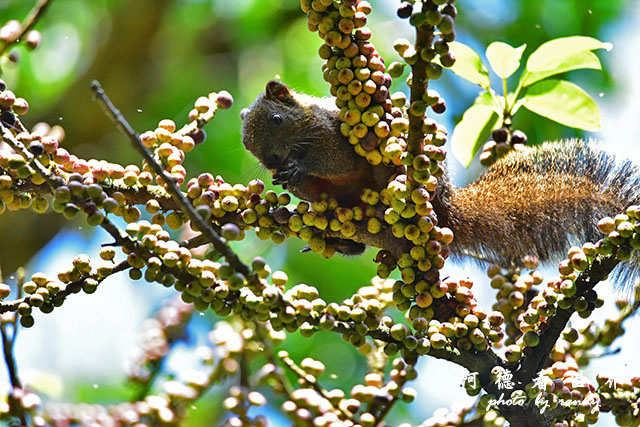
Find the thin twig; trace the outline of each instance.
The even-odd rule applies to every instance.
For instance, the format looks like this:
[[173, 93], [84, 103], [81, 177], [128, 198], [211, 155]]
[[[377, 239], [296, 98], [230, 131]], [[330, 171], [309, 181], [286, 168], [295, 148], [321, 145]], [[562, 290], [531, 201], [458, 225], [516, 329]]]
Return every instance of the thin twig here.
[[[26, 415], [23, 407], [21, 403], [14, 395], [13, 390], [22, 389], [22, 384], [19, 378], [17, 364], [15, 359], [14, 350], [15, 342], [17, 338], [18, 331], [17, 322], [17, 314], [11, 321], [3, 322], [0, 326], [0, 331], [2, 338], [3, 353], [4, 359], [12, 389], [9, 393], [8, 397], [8, 401], [10, 408], [10, 413], [20, 419], [22, 425], [26, 425]], [[19, 269], [18, 296], [20, 296], [24, 277], [23, 269]], [[12, 329], [10, 336], [7, 329], [10, 325]]]
[[[7, 366], [8, 373], [11, 385], [15, 388], [21, 388], [21, 382], [18, 375], [17, 366], [13, 352], [15, 340], [17, 335], [17, 329], [15, 321], [3, 323], [0, 329], [2, 336], [3, 353], [6, 366]], [[11, 325], [13, 330], [10, 336], [7, 330], [7, 325]]]
[[303, 381], [309, 385], [319, 394], [327, 400], [331, 404], [334, 409], [338, 411], [346, 418], [353, 421], [354, 415], [339, 406], [334, 405], [331, 398], [326, 390], [318, 384], [316, 377], [308, 374], [292, 360], [288, 353], [284, 351], [282, 351], [277, 355], [287, 368], [288, 368]]
[[[125, 270], [131, 267], [127, 261], [125, 260], [113, 267], [110, 274], [105, 277], [90, 276], [82, 278], [74, 282], [67, 284], [64, 289], [61, 290], [52, 296], [52, 301], [54, 304], [65, 300], [67, 296], [80, 290], [87, 279], [92, 279], [97, 280], [99, 284], [111, 275]], [[19, 305], [24, 302], [30, 305], [30, 296], [26, 296], [15, 300], [7, 301], [0, 301], [0, 314], [17, 310]]]
[[250, 385], [249, 378], [249, 365], [246, 350], [243, 350], [240, 355], [239, 362], [239, 369], [240, 373], [239, 380], [239, 385], [245, 389], [249, 389]]
[[[156, 380], [161, 372], [166, 360], [170, 355], [170, 351], [167, 352], [155, 359], [143, 359], [139, 365], [148, 367], [149, 375], [140, 381], [131, 381], [139, 387], [130, 401], [132, 402], [143, 401], [149, 394]], [[187, 328], [192, 318], [191, 312], [184, 316], [178, 324], [173, 324], [169, 327], [162, 321], [163, 311], [175, 305], [175, 301], [182, 302], [179, 296], [176, 296], [164, 303], [162, 307], [156, 311], [153, 318], [161, 321], [163, 332], [166, 338], [166, 344], [169, 349], [173, 348], [174, 344], [182, 339]]]
[[[386, 417], [391, 410], [400, 399], [402, 395], [401, 392], [393, 397], [391, 401], [383, 405], [382, 409], [375, 418], [375, 426], [379, 426]], [[405, 385], [408, 380], [405, 375], [400, 383], [397, 384], [400, 389]], [[410, 365], [413, 366], [415, 365]]]
[[264, 347], [264, 351], [267, 359], [274, 367], [274, 373], [285, 395], [291, 400], [293, 400], [291, 386], [287, 378], [280, 369], [277, 361], [273, 344], [268, 336], [268, 332], [264, 324], [257, 322], [255, 324], [256, 335]]
[[47, 8], [50, 4], [52, 0], [40, 0], [39, 4], [36, 4], [29, 14], [25, 19], [21, 25], [21, 31], [14, 39], [5, 41], [0, 48], [0, 57], [13, 45], [23, 38], [26, 33], [32, 29], [32, 28], [38, 21], [42, 16]]
[[[0, 122], [0, 130], [2, 134], [2, 139], [8, 144], [19, 154], [44, 178], [46, 182], [53, 190], [65, 184], [65, 180], [55, 174], [49, 169], [44, 166], [32, 153], [28, 151], [22, 142], [16, 139], [10, 130]], [[114, 225], [106, 216], [100, 226], [112, 236], [118, 245], [126, 246], [133, 250], [137, 249], [137, 244], [123, 232]], [[73, 197], [72, 201], [81, 207], [84, 207], [85, 201], [78, 197]]]
[[248, 266], [241, 261], [237, 255], [204, 219], [198, 214], [193, 206], [184, 196], [173, 178], [167, 175], [163, 168], [155, 159], [151, 153], [142, 143], [139, 136], [120, 112], [113, 104], [104, 91], [98, 81], [94, 81], [91, 86], [97, 97], [108, 115], [121, 131], [127, 135], [136, 150], [140, 153], [156, 174], [161, 177], [166, 184], [167, 191], [170, 193], [181, 209], [224, 257], [235, 270], [243, 274], [251, 284], [257, 287], [262, 287], [257, 275], [250, 270]]

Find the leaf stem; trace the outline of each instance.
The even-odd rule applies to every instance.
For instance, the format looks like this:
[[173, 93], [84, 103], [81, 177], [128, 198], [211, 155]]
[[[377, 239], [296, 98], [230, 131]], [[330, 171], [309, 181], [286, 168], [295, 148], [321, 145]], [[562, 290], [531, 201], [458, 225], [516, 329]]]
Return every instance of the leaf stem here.
[[504, 112], [503, 117], [507, 117], [510, 113], [508, 98], [508, 89], [507, 80], [508, 79], [504, 78], [502, 79], [503, 83], [503, 87], [504, 105]]

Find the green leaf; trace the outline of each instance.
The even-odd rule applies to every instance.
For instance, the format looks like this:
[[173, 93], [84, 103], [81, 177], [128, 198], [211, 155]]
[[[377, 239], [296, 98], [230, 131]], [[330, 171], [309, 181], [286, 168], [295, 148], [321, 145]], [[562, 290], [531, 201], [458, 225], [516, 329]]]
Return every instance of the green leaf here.
[[495, 111], [493, 106], [485, 105], [478, 103], [474, 103], [464, 114], [461, 120], [455, 128], [451, 139], [453, 154], [465, 167], [469, 166], [473, 158], [490, 134], [497, 126], [499, 116]]
[[456, 59], [455, 64], [449, 69], [457, 75], [472, 83], [476, 84], [487, 90], [490, 86], [488, 71], [477, 54], [468, 45], [455, 41], [450, 43], [449, 44], [449, 48]]
[[561, 73], [577, 69], [594, 69], [601, 70], [602, 68], [599, 58], [592, 52], [587, 51], [585, 52], [580, 52], [566, 57], [554, 67], [548, 70], [533, 72], [525, 72], [522, 77], [522, 87], [529, 86], [545, 78]]
[[555, 68], [557, 64], [562, 63], [566, 57], [574, 55], [578, 53], [591, 51], [597, 49], [602, 49], [611, 50], [611, 44], [602, 42], [594, 38], [581, 36], [571, 36], [573, 37], [558, 38], [545, 43], [536, 49], [530, 56], [527, 62], [526, 67], [527, 71], [532, 72], [537, 72], [549, 70]]
[[593, 99], [578, 86], [567, 81], [554, 79], [549, 79], [534, 84], [528, 88], [524, 100], [523, 106], [533, 112], [567, 126], [592, 131], [600, 129], [601, 125], [599, 108]]
[[523, 86], [528, 86], [542, 79], [552, 75], [576, 69], [586, 68], [593, 69], [601, 69], [600, 61], [591, 51], [597, 49], [602, 49], [611, 50], [611, 44], [602, 42], [590, 37], [575, 36], [563, 38], [555, 39], [545, 43], [533, 52], [527, 61], [526, 67], [526, 71], [523, 77]]
[[[492, 106], [496, 112], [500, 114], [500, 112], [503, 107], [502, 105], [496, 105], [496, 101], [489, 91], [484, 91], [478, 95], [474, 101], [474, 105], [481, 105]], [[498, 102], [500, 102], [502, 97], [494, 93], [494, 96], [498, 98]]]
[[503, 42], [492, 42], [487, 48], [486, 55], [494, 72], [502, 79], [506, 79], [514, 73], [518, 68], [520, 64], [520, 59], [526, 47], [526, 43], [517, 48], [515, 48]]

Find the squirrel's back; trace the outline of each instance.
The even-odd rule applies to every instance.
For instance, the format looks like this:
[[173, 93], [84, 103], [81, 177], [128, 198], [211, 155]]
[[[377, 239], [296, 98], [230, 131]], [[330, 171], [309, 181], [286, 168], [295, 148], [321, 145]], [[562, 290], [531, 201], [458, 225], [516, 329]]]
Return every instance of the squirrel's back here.
[[[623, 213], [628, 206], [640, 202], [640, 167], [629, 160], [620, 158], [606, 151], [589, 141], [570, 140], [557, 142], [547, 142], [538, 146], [512, 152], [494, 164], [473, 183], [465, 187], [448, 191], [435, 207], [439, 218], [454, 231], [455, 238], [451, 248], [454, 254], [467, 255], [503, 265], [521, 265], [525, 255], [535, 255], [542, 261], [564, 255], [571, 244], [580, 244], [587, 241], [596, 242], [602, 237], [596, 226], [602, 217]], [[637, 261], [622, 267], [618, 280], [639, 275], [640, 265]]]

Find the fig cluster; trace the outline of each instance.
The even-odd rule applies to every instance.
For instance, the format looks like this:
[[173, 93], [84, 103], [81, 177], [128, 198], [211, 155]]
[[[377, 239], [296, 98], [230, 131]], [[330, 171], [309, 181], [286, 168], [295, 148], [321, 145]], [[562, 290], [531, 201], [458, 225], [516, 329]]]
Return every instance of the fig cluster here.
[[402, 109], [393, 106], [390, 95], [391, 78], [386, 71], [384, 60], [370, 41], [371, 31], [366, 26], [367, 16], [371, 11], [371, 6], [367, 1], [355, 0], [347, 0], [336, 2], [325, 0], [301, 0], [302, 10], [307, 13], [309, 30], [318, 32], [324, 43], [319, 50], [320, 57], [326, 61], [323, 67], [323, 77], [331, 86], [331, 94], [336, 97], [336, 104], [340, 111], [339, 117], [342, 121], [341, 132], [354, 147], [355, 152], [364, 157], [373, 165], [394, 163], [399, 165], [399, 155], [402, 149], [394, 145], [390, 148], [383, 142], [394, 133], [398, 139], [403, 137], [397, 132], [392, 132], [391, 125], [394, 119], [403, 117]]
[[504, 156], [512, 150], [521, 150], [527, 145], [527, 137], [525, 133], [519, 130], [512, 130], [511, 127], [502, 127], [492, 132], [491, 139], [483, 145], [482, 151], [480, 157], [480, 162], [483, 166], [488, 167]]
[[329, 426], [333, 425], [373, 427], [377, 424], [378, 415], [397, 399], [409, 403], [415, 398], [416, 392], [413, 388], [405, 386], [406, 382], [413, 380], [417, 377], [416, 369], [399, 358], [394, 358], [387, 382], [380, 373], [370, 373], [365, 376], [363, 383], [354, 385], [348, 394], [340, 389], [325, 390], [318, 386], [318, 380], [325, 370], [324, 365], [319, 361], [307, 358], [297, 367], [287, 352], [281, 352], [277, 355], [293, 370], [300, 376], [300, 387], [291, 392], [288, 400], [282, 404], [282, 409], [295, 421], [295, 425]]
[[[517, 362], [523, 355], [524, 348], [534, 346], [537, 342], [537, 328], [546, 321], [555, 311], [554, 304], [556, 300], [555, 293], [549, 297], [549, 291], [541, 292], [533, 286], [542, 284], [543, 276], [536, 270], [525, 273], [520, 270], [508, 271], [502, 270], [496, 265], [492, 265], [487, 269], [490, 280], [490, 286], [497, 291], [495, 296], [496, 300], [493, 306], [495, 315], [504, 320], [507, 337], [505, 341], [505, 356], [509, 362]], [[536, 267], [537, 263], [533, 262], [529, 267]]]
[[572, 361], [563, 362], [557, 361], [547, 368], [542, 370], [532, 383], [528, 384], [525, 388], [525, 392], [530, 399], [538, 399], [538, 406], [547, 410], [553, 410], [560, 406], [571, 410], [570, 415], [560, 416], [554, 420], [554, 426], [565, 426], [570, 427], [594, 424], [598, 421], [602, 406], [601, 397], [597, 385], [593, 384], [579, 372], [577, 364]]
[[194, 310], [193, 305], [184, 303], [178, 298], [174, 297], [165, 302], [152, 318], [147, 320], [144, 324], [134, 358], [127, 367], [129, 381], [136, 387], [143, 388], [149, 384], [163, 360], [168, 354], [174, 343], [183, 338], [186, 327]]
[[456, 348], [462, 351], [483, 351], [500, 342], [504, 336], [502, 318], [494, 313], [489, 315], [480, 308], [471, 291], [473, 283], [469, 281], [438, 281], [431, 285], [423, 279], [414, 285], [396, 281], [392, 289], [394, 302], [401, 310], [409, 306], [406, 316], [411, 323], [412, 328], [400, 323], [396, 324], [392, 322], [388, 324], [391, 336], [419, 354], [426, 354], [432, 349], [441, 350], [447, 348]]
[[[328, 258], [334, 255], [340, 238], [351, 239], [358, 230], [362, 231], [367, 223], [379, 223], [374, 205], [367, 206], [339, 207], [335, 199], [326, 197], [313, 203], [302, 201], [291, 207], [291, 196], [287, 193], [277, 193], [271, 190], [264, 192], [264, 183], [257, 179], [253, 180], [246, 186], [239, 184], [232, 186], [223, 182], [220, 177], [216, 178], [216, 183], [210, 184], [212, 178], [200, 176], [197, 180], [191, 180], [188, 184], [188, 195], [194, 198], [194, 205], [210, 209], [214, 221], [220, 222], [222, 235], [230, 240], [243, 239], [246, 229], [255, 228], [257, 237], [264, 240], [270, 239], [276, 243], [281, 243], [291, 236], [297, 236], [308, 244], [309, 249]], [[381, 232], [381, 228], [370, 228], [376, 233]]]
[[606, 217], [598, 221], [598, 229], [606, 236], [594, 243], [587, 242], [580, 247], [575, 246], [569, 249], [568, 258], [560, 263], [558, 268], [560, 276], [549, 283], [548, 288], [557, 294], [557, 307], [561, 309], [573, 309], [582, 317], [587, 318], [595, 309], [603, 304], [593, 289], [583, 290], [578, 289], [576, 280], [580, 274], [589, 270], [596, 258], [612, 256], [619, 261], [628, 261], [636, 249], [640, 248], [640, 206], [633, 205], [628, 208], [624, 214], [618, 214], [614, 218]]
[[38, 427], [44, 427], [48, 425], [45, 419], [39, 415], [42, 408], [42, 400], [38, 394], [28, 387], [11, 386], [6, 392], [6, 399], [0, 400], [0, 421], [7, 424], [12, 423], [15, 425], [21, 425], [20, 419], [16, 414], [24, 414], [26, 419], [29, 419], [31, 426]]
[[[443, 407], [435, 410], [432, 416], [421, 423], [418, 427], [464, 427], [469, 425], [468, 418], [473, 411], [472, 407], [462, 404], [455, 404], [451, 409]], [[494, 423], [490, 422], [486, 414], [484, 418], [484, 423], [481, 425], [488, 427], [501, 427], [505, 422], [504, 418], [500, 417], [499, 423]], [[405, 423], [400, 426], [405, 427]]]
[[237, 386], [231, 386], [229, 396], [223, 402], [223, 407], [234, 415], [225, 420], [224, 427], [265, 427], [269, 425], [268, 419], [263, 415], [251, 416], [247, 413], [254, 407], [259, 407], [265, 405], [267, 401], [263, 394], [257, 391], [250, 390], [245, 387]]
[[[0, 28], [0, 42], [3, 46], [3, 52], [14, 45], [21, 43], [25, 46], [27, 50], [31, 51], [37, 48], [42, 43], [42, 34], [37, 30], [28, 30], [24, 35], [22, 24], [17, 20], [12, 19], [6, 22]], [[13, 62], [18, 62], [18, 57], [15, 52], [10, 52], [8, 55], [8, 59]]]
[[[410, 24], [415, 27], [429, 30], [429, 38], [418, 49], [406, 39], [397, 39], [394, 43], [394, 48], [403, 60], [402, 62], [392, 62], [389, 66], [389, 74], [394, 78], [402, 77], [406, 65], [414, 67], [418, 61], [424, 62], [424, 74], [419, 77], [425, 81], [440, 79], [444, 68], [452, 67], [455, 62], [455, 57], [449, 47], [449, 43], [455, 40], [454, 20], [457, 15], [457, 10], [452, 1], [448, 0], [427, 1], [403, 1], [397, 9], [398, 16], [403, 19], [409, 19]], [[420, 117], [429, 107], [435, 114], [442, 114], [446, 109], [445, 100], [434, 90], [427, 90], [421, 98], [413, 100], [409, 109], [410, 114]], [[413, 75], [409, 75], [408, 84], [412, 85]]]
[[599, 374], [596, 378], [598, 389], [603, 401], [599, 411], [604, 412], [611, 412], [615, 417], [616, 424], [620, 426], [635, 426], [640, 425], [640, 419], [639, 408], [640, 402], [638, 398], [640, 391], [640, 377], [636, 376], [626, 381], [616, 381], [612, 378]]
[[631, 259], [632, 252], [640, 247], [640, 206], [635, 205], [628, 207], [624, 214], [618, 214], [613, 218], [607, 217], [600, 220], [598, 224], [598, 229], [606, 236], [597, 242], [594, 246], [590, 246], [583, 251], [583, 255], [576, 251], [570, 258], [572, 268], [576, 271], [583, 271], [588, 264], [584, 262], [585, 256], [588, 261], [596, 255], [613, 255], [620, 261], [626, 261]]
[[[25, 114], [28, 108], [26, 102], [5, 88], [0, 94], [0, 121], [13, 135], [18, 143], [23, 145], [27, 151], [23, 152], [7, 149], [0, 150], [0, 211], [24, 209], [30, 207], [37, 213], [45, 213], [51, 204], [52, 209], [70, 219], [83, 212], [89, 225], [101, 225], [108, 213], [123, 217], [126, 222], [135, 222], [142, 216], [132, 197], [156, 182], [162, 187], [165, 183], [146, 162], [140, 167], [133, 165], [124, 166], [97, 159], [86, 160], [76, 156], [60, 146], [65, 132], [58, 126], [50, 127], [45, 124], [38, 124], [30, 132], [17, 120], [15, 114]], [[189, 117], [192, 122], [178, 131], [173, 120], [161, 120], [155, 130], [144, 133], [139, 137], [145, 146], [153, 150], [154, 156], [168, 175], [181, 185], [185, 180], [186, 171], [182, 165], [186, 153], [192, 150], [195, 144], [203, 141], [205, 136], [201, 127], [212, 118], [218, 108], [229, 108], [233, 101], [229, 94], [223, 91], [198, 99]], [[156, 190], [148, 199], [155, 195], [157, 199], [147, 204], [147, 210], [157, 212], [161, 206], [158, 200], [166, 202], [169, 196]], [[35, 160], [52, 176], [43, 176], [42, 170], [36, 170]], [[54, 188], [51, 203], [44, 196], [51, 191], [47, 186]], [[163, 220], [156, 216], [155, 222], [164, 224]]]
[[51, 278], [43, 273], [36, 273], [32, 275], [30, 280], [25, 281], [22, 285], [22, 290], [26, 296], [19, 304], [17, 308], [21, 325], [25, 327], [30, 327], [34, 325], [33, 309], [37, 308], [43, 313], [51, 313], [54, 309], [62, 305], [68, 295], [82, 291], [88, 294], [94, 293], [103, 278], [91, 265], [91, 260], [86, 254], [80, 254], [73, 259], [71, 268], [58, 274], [56, 279]]

